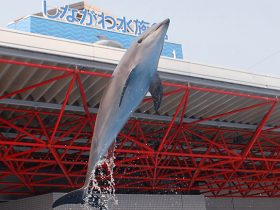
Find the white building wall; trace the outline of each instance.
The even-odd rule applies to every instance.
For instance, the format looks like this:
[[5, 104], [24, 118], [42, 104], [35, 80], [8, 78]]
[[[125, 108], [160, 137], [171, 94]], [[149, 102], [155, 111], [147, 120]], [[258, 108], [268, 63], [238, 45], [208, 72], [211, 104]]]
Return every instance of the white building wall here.
[[51, 206], [53, 199], [53, 195], [51, 194], [44, 194], [46, 195], [42, 195], [28, 198], [12, 201], [1, 203], [0, 204], [0, 210], [42, 210], [48, 210], [52, 209]]
[[[159, 195], [125, 194], [117, 194], [118, 201], [118, 205], [109, 209], [112, 210], [280, 210], [280, 199], [276, 198], [257, 198], [253, 199], [245, 198], [205, 198], [201, 195]], [[51, 206], [54, 200], [55, 200], [64, 194], [61, 193], [52, 193], [8, 202], [4, 203], [0, 203], [0, 210], [52, 210]], [[54, 210], [80, 210], [85, 209], [78, 205], [65, 205], [57, 208]]]
[[280, 199], [278, 198], [210, 198], [212, 199], [206, 198], [206, 209], [209, 210], [280, 210]]
[[[205, 200], [204, 196], [200, 195], [159, 195], [125, 194], [121, 194], [117, 195], [118, 205], [109, 209], [116, 210], [177, 210], [206, 210], [205, 204]], [[50, 194], [23, 199], [0, 204], [0, 209], [3, 210], [51, 210], [52, 202], [64, 194], [58, 193], [54, 193]], [[65, 205], [57, 208], [54, 210], [80, 210], [85, 209], [78, 205]]]

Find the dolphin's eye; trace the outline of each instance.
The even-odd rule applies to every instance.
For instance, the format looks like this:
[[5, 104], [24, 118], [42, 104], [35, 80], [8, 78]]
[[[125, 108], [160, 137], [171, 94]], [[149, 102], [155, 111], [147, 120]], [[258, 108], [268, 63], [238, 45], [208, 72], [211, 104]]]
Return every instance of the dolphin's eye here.
[[143, 38], [140, 38], [138, 41], [139, 45], [141, 42], [142, 44]]

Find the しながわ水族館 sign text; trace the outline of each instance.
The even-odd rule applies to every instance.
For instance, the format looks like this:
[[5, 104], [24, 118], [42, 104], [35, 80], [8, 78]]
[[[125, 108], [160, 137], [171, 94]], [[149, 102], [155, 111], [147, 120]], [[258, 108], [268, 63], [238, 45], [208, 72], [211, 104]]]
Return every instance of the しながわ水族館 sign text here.
[[[94, 27], [102, 29], [137, 35], [139, 35], [149, 28], [152, 24], [146, 21], [137, 19], [129, 19], [125, 17], [114, 17], [103, 12], [85, 9], [80, 10], [75, 8], [70, 8], [70, 5], [65, 5], [58, 8], [56, 10], [53, 14], [49, 14], [47, 8], [47, 0], [43, 0], [43, 13], [44, 17], [51, 19], [66, 21], [66, 22], [71, 23], [77, 24], [90, 27]], [[167, 35], [166, 38], [167, 40]]]

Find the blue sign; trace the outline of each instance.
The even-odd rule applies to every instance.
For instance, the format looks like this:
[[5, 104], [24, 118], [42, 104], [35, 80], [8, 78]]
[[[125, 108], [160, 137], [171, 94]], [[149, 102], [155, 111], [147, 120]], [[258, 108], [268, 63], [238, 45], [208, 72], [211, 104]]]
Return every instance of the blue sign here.
[[[33, 33], [38, 34], [60, 38], [66, 39], [88, 43], [93, 43], [99, 40], [100, 35], [107, 37], [108, 39], [116, 41], [122, 44], [125, 49], [128, 49], [136, 38], [135, 36], [127, 33], [118, 33], [114, 31], [107, 30], [103, 30], [98, 28], [92, 27], [85, 27], [84, 25], [76, 24], [70, 24], [65, 21], [58, 21], [54, 19], [50, 19], [42, 17], [36, 16], [28, 16], [24, 18], [7, 25], [9, 29], [10, 29]], [[164, 56], [172, 58], [183, 59], [183, 55], [182, 48], [181, 44], [178, 44], [169, 42], [165, 42], [163, 47], [162, 54]]]
[[[107, 15], [103, 12], [99, 12], [92, 10], [82, 9], [84, 10], [79, 10], [74, 8], [70, 8], [69, 5], [66, 5], [56, 9], [56, 12], [53, 14], [48, 14], [47, 7], [47, 0], [43, 0], [43, 13], [44, 17], [51, 19], [61, 20], [65, 21], [69, 23], [73, 23], [85, 26], [100, 28], [105, 30], [109, 30], [132, 34], [139, 35], [149, 28], [151, 25], [150, 23], [143, 20], [133, 19], [135, 20], [128, 19], [125, 17], [114, 17]], [[167, 40], [167, 35], [166, 38]]]

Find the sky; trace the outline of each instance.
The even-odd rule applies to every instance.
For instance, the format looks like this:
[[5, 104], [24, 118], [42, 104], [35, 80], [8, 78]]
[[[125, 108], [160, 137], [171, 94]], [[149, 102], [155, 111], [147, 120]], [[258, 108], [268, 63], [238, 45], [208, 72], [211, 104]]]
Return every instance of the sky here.
[[[142, 19], [152, 23], [160, 21], [168, 17], [171, 21], [168, 33], [169, 37], [169, 41], [182, 44], [183, 48], [184, 59], [191, 62], [221, 67], [280, 77], [280, 1], [278, 0], [172, 0], [141, 0], [137, 1], [125, 0], [87, 0], [87, 3], [95, 6], [116, 16], [123, 16], [133, 19]], [[42, 0], [9, 0], [4, 3], [5, 10], [2, 10], [2, 16], [0, 19], [0, 27], [5, 27], [10, 22], [21, 17], [38, 12], [42, 10]], [[80, 0], [48, 0], [48, 5], [56, 7], [77, 2]], [[12, 8], [12, 12], [8, 8]]]

